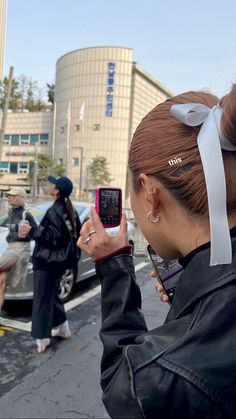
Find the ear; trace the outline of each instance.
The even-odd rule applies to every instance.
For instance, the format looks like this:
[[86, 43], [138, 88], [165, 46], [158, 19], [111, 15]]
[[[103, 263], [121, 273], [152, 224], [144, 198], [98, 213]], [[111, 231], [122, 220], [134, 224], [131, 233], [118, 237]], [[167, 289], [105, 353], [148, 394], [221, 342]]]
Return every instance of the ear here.
[[142, 172], [139, 176], [139, 178], [140, 182], [145, 192], [145, 199], [150, 208], [151, 212], [152, 210], [153, 215], [155, 215], [158, 208], [159, 208], [160, 202], [160, 189], [159, 189], [157, 184], [151, 176], [148, 176]]

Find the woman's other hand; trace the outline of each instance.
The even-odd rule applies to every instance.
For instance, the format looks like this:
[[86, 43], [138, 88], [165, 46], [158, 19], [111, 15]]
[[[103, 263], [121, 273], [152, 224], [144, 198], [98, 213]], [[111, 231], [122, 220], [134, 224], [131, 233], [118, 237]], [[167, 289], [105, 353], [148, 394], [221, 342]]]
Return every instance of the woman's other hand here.
[[[158, 291], [160, 295], [160, 299], [164, 302], [170, 303], [169, 302], [169, 298], [165, 292], [163, 287], [157, 279], [157, 282], [155, 286], [157, 293]], [[151, 278], [157, 278], [157, 273], [154, 271], [153, 270], [150, 274]]]
[[83, 226], [80, 233], [80, 237], [77, 242], [77, 246], [87, 254], [95, 261], [101, 258], [108, 256], [114, 252], [128, 244], [127, 223], [125, 213], [122, 214], [122, 217], [119, 232], [114, 236], [109, 236], [106, 231], [102, 224], [98, 215], [94, 207], [91, 207], [91, 217]]

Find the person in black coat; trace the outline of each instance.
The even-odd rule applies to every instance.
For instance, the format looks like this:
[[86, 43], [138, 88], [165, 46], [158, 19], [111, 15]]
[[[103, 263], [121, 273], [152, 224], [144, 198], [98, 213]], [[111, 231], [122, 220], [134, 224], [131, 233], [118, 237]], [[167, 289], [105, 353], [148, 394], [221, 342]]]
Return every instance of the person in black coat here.
[[64, 176], [58, 177], [49, 176], [48, 179], [50, 183], [50, 193], [54, 200], [53, 205], [48, 209], [39, 226], [36, 230], [30, 232], [31, 237], [36, 241], [32, 259], [33, 260], [34, 280], [34, 293], [32, 317], [32, 337], [36, 339], [37, 351], [42, 354], [49, 345], [51, 336], [59, 336], [63, 338], [69, 338], [71, 335], [63, 304], [58, 296], [59, 288], [59, 282], [66, 269], [76, 269], [79, 255], [76, 249], [76, 241], [80, 235], [81, 224], [76, 211], [73, 206], [69, 197], [73, 189], [73, 185], [70, 179]]
[[130, 194], [132, 210], [145, 237], [156, 253], [165, 260], [178, 259], [183, 267], [167, 317], [163, 325], [152, 330], [148, 330], [141, 308], [142, 296], [136, 280], [131, 250], [127, 243], [126, 221], [123, 215], [119, 232], [116, 236], [108, 237], [95, 210], [91, 209], [92, 218], [82, 226], [78, 246], [96, 261], [96, 270], [101, 282], [101, 300], [102, 322], [100, 334], [104, 349], [101, 364], [101, 384], [103, 392], [103, 401], [111, 418], [206, 419], [236, 419], [236, 411], [236, 257], [236, 85], [232, 85], [230, 93], [220, 99], [208, 92], [187, 92], [171, 98], [152, 109], [143, 119], [134, 133], [129, 152]]

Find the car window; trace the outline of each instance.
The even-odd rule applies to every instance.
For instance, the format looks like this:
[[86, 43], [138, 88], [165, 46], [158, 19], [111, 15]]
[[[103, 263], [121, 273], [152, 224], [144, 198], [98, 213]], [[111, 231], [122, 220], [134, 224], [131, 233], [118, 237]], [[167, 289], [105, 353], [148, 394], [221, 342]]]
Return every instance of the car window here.
[[28, 210], [33, 216], [36, 220], [38, 222], [40, 222], [43, 217], [45, 213], [45, 208], [42, 208], [34, 206], [35, 207], [31, 206], [33, 207], [29, 207], [26, 209], [26, 213]]
[[81, 214], [88, 208], [82, 205], [74, 204], [74, 206], [79, 216], [81, 216]]
[[4, 216], [0, 217], [0, 226], [3, 227], [8, 227], [8, 216]]

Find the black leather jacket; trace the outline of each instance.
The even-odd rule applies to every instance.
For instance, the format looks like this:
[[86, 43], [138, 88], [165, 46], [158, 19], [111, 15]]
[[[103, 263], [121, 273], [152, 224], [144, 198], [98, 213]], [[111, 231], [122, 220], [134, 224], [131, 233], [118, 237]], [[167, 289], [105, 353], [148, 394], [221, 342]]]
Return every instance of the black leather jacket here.
[[221, 419], [236, 418], [236, 238], [233, 237], [233, 261], [231, 265], [209, 266], [209, 245], [204, 245], [187, 258], [187, 264], [179, 280], [175, 296], [164, 325], [148, 332], [144, 318], [141, 312], [141, 297], [139, 288], [136, 283], [132, 257], [128, 255], [116, 256], [105, 262], [95, 264], [102, 286], [102, 325], [100, 334], [104, 347], [101, 369], [101, 384], [103, 391], [103, 401], [111, 418], [204, 419]]
[[[40, 269], [55, 270], [66, 270], [68, 267], [65, 262], [61, 262], [58, 258], [60, 255], [60, 249], [68, 247], [71, 239], [71, 235], [68, 228], [67, 220], [68, 216], [64, 199], [57, 199], [47, 211], [40, 223], [37, 229], [32, 230], [30, 233], [31, 237], [36, 241], [32, 258], [34, 270]], [[76, 211], [76, 230], [75, 234], [78, 239], [81, 227], [81, 223]]]

